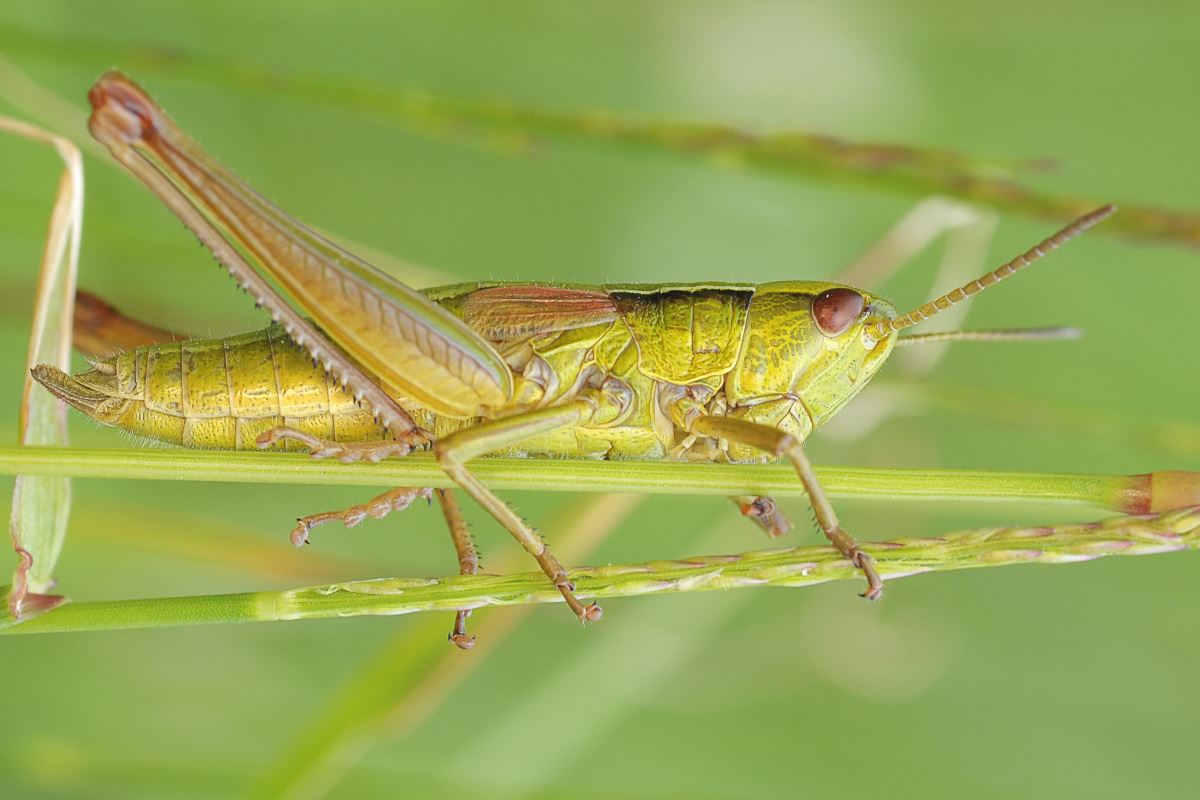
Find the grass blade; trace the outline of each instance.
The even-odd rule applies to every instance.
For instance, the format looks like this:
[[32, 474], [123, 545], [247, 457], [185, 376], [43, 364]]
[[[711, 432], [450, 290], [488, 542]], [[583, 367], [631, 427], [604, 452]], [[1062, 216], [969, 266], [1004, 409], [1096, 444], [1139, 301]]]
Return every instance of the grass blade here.
[[[50, 220], [35, 301], [27, 365], [47, 363], [69, 370], [73, 309], [82, 222], [83, 196], [83, 170], [80, 152], [70, 141], [20, 121], [0, 117], [0, 131], [53, 146], [64, 163]], [[15, 482], [10, 521], [11, 542], [19, 560], [8, 601], [11, 614], [17, 619], [38, 614], [61, 603], [65, 598], [46, 594], [53, 585], [53, 572], [65, 538], [70, 506], [70, 480], [64, 476], [31, 476], [18, 474]], [[24, 383], [19, 419], [19, 440], [26, 445], [67, 445], [66, 406], [35, 387], [35, 383], [27, 373]]]
[[[426, 133], [469, 137], [524, 152], [539, 141], [594, 141], [648, 152], [700, 159], [726, 167], [745, 167], [830, 185], [850, 185], [918, 197], [941, 195], [1031, 218], [1055, 222], [1074, 219], [1106, 202], [1118, 201], [1123, 211], [1097, 232], [1200, 248], [1200, 213], [1121, 202], [1121, 198], [1093, 198], [1048, 192], [1027, 186], [1011, 176], [1021, 169], [941, 150], [873, 142], [853, 142], [814, 132], [757, 132], [730, 125], [642, 120], [613, 114], [542, 110], [501, 101], [450, 97], [348, 76], [291, 73], [174, 48], [166, 51], [151, 44], [112, 46], [83, 38], [46, 40], [31, 32], [0, 28], [0, 43], [34, 54], [52, 53], [55, 59], [110, 60], [119, 52], [124, 67], [130, 71], [189, 73], [203, 80], [276, 94], [283, 92], [313, 103], [369, 113]], [[0, 71], [11, 72], [2, 61]]]

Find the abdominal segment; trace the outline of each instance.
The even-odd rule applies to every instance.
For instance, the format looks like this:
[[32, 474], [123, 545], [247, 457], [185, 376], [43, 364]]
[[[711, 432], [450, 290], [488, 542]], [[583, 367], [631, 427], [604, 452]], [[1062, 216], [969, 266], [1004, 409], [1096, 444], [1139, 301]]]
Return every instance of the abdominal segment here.
[[[369, 408], [362, 406], [285, 334], [279, 325], [223, 339], [200, 339], [140, 346], [92, 363], [92, 369], [72, 377], [48, 365], [35, 368], [34, 375], [48, 390], [95, 420], [149, 439], [191, 448], [255, 449], [258, 436], [278, 426], [297, 429], [319, 439], [345, 443], [390, 439]], [[658, 404], [658, 381], [640, 370], [639, 347], [627, 325], [607, 318], [598, 323], [559, 331], [537, 332], [495, 344], [514, 376], [514, 392], [509, 406], [495, 411], [502, 417], [569, 401], [583, 393], [603, 390], [598, 397], [623, 400], [587, 424], [551, 431], [496, 449], [495, 455], [567, 458], [661, 460], [681, 438]], [[477, 417], [459, 418], [435, 413], [384, 387], [436, 441], [484, 421]], [[700, 451], [694, 448], [685, 457], [694, 458]], [[297, 448], [290, 440], [282, 447]]]
[[321, 438], [345, 442], [383, 439], [387, 435], [369, 410], [363, 408], [299, 348], [292, 343], [277, 325], [261, 331], [222, 339], [195, 340], [139, 347], [93, 363], [93, 369], [72, 377], [50, 367], [38, 367], [33, 376], [59, 397], [94, 419], [150, 439], [194, 448], [254, 449], [257, 436], [273, 427], [291, 426]]

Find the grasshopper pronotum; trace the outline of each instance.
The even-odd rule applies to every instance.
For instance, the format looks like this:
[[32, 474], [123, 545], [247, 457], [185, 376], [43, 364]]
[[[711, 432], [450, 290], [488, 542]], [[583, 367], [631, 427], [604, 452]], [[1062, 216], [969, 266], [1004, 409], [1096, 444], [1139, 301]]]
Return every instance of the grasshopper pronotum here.
[[[817, 524], [836, 549], [864, 573], [870, 600], [884, 588], [871, 560], [841, 526], [804, 453], [803, 440], [863, 389], [897, 344], [936, 340], [1045, 338], [1056, 330], [969, 332], [900, 337], [899, 332], [1008, 277], [1114, 212], [1110, 205], [1089, 213], [1007, 264], [905, 314], [869, 292], [830, 282], [792, 281], [761, 285], [718, 283], [675, 285], [571, 286], [477, 283], [415, 291], [319, 236], [260, 197], [183, 133], [133, 81], [112, 72], [92, 87], [90, 130], [117, 160], [158, 195], [277, 322], [271, 329], [227, 339], [142, 346], [94, 363], [92, 370], [72, 377], [52, 367], [37, 367], [35, 377], [59, 397], [100, 421], [152, 438], [193, 447], [231, 448], [303, 446], [319, 457], [374, 461], [430, 447], [447, 474], [495, 517], [535, 559], [581, 621], [599, 620], [600, 608], [579, 601], [566, 572], [539, 535], [470, 473], [469, 460], [490, 453], [577, 458], [790, 461], [812, 502]], [[404, 507], [430, 490], [400, 487], [349, 510], [302, 517], [292, 537], [300, 545], [314, 525], [337, 519], [349, 524]], [[475, 570], [474, 548], [450, 491], [438, 491], [464, 573]], [[790, 527], [769, 498], [738, 497], [741, 511], [775, 535]], [[292, 296], [311, 322], [291, 307], [248, 263], [247, 253]], [[469, 648], [464, 612], [458, 613], [450, 639]]]

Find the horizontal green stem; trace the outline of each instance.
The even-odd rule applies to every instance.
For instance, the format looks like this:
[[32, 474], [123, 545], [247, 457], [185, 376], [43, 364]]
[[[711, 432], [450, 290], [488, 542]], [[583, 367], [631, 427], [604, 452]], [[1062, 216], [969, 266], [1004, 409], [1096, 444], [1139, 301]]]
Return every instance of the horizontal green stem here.
[[[449, 487], [453, 485], [431, 456], [423, 454], [377, 464], [348, 464], [315, 460], [303, 454], [184, 450], [172, 449], [100, 450], [38, 447], [0, 447], [0, 474], [53, 475], [99, 478], [289, 484]], [[804, 491], [791, 467], [781, 464], [742, 465], [702, 463], [486, 458], [472, 462], [472, 471], [492, 489], [714, 495], [761, 494], [777, 496], [802, 496]], [[1145, 476], [1132, 476], [955, 470], [828, 467], [818, 469], [818, 477], [829, 494], [840, 497], [1054, 502], [1129, 510], [1128, 495], [1138, 492]]]
[[[9, 619], [0, 623], [0, 633], [34, 633], [181, 626], [221, 622], [276, 621], [371, 615], [390, 615], [486, 606], [560, 602], [562, 597], [541, 572], [502, 576], [483, 575], [425, 579], [395, 578], [348, 582], [283, 591], [117, 601], [72, 603], [14, 626]], [[867, 544], [864, 548], [874, 556], [880, 574], [888, 580], [928, 572], [1032, 563], [1069, 563], [1110, 555], [1142, 555], [1200, 548], [1200, 505], [1142, 517], [1120, 517], [1097, 523], [1031, 528], [989, 528], [936, 537]], [[811, 546], [749, 553], [574, 570], [571, 575], [581, 597], [598, 598], [768, 586], [796, 587], [861, 577], [860, 573], [832, 548]]]

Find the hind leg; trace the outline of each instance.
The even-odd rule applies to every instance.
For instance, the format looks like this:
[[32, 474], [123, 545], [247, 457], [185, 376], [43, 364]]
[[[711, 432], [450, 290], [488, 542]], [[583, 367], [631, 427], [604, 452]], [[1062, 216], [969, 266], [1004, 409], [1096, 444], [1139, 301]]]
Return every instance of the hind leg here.
[[[344, 510], [318, 513], [299, 518], [291, 534], [291, 542], [298, 547], [308, 543], [311, 530], [320, 525], [332, 522], [341, 522], [347, 527], [355, 527], [368, 517], [381, 519], [394, 511], [404, 510], [418, 498], [430, 499], [436, 495], [446, 521], [459, 566], [459, 575], [475, 575], [478, 570], [478, 552], [452, 491], [447, 489], [431, 489], [395, 488], [381, 494], [366, 503], [349, 507]], [[476, 639], [467, 633], [465, 628], [470, 609], [456, 612], [454, 624], [448, 639], [460, 649], [471, 649]]]
[[[466, 522], [462, 515], [452, 490], [438, 488], [435, 492], [444, 515], [458, 559], [460, 575], [473, 575], [477, 573], [479, 564], [478, 552]], [[454, 625], [448, 637], [453, 644], [461, 649], [469, 649], [475, 645], [475, 637], [467, 634], [465, 629], [467, 617], [471, 614], [471, 610], [461, 610], [456, 613]]]

